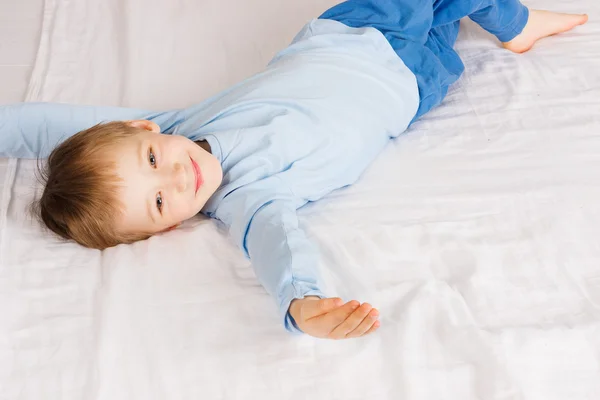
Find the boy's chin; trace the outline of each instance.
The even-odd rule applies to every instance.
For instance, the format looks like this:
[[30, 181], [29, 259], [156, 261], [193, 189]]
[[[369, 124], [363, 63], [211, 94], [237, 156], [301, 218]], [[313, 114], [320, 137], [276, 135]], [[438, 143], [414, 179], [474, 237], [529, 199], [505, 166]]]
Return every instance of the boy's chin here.
[[177, 224], [172, 226], [163, 230], [164, 231], [162, 231], [158, 233], [163, 233], [171, 231], [175, 229], [180, 225], [182, 224], [180, 223]]

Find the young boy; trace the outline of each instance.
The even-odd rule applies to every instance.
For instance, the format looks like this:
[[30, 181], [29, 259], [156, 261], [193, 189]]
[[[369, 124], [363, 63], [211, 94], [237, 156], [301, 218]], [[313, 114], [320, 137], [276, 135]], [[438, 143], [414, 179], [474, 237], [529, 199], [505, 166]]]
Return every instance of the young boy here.
[[354, 183], [390, 140], [406, 130], [410, 123], [441, 102], [451, 84], [459, 78], [464, 67], [453, 47], [459, 28], [459, 20], [466, 16], [497, 37], [506, 49], [519, 53], [528, 50], [540, 38], [568, 30], [587, 21], [587, 16], [530, 11], [517, 0], [349, 0], [334, 7], [305, 26], [289, 47], [280, 52], [263, 72], [202, 103], [186, 109], [158, 112], [120, 108], [73, 106], [53, 104], [24, 104], [0, 108], [0, 149], [4, 156], [33, 157], [44, 156], [43, 144], [62, 142], [48, 157], [44, 191], [39, 201], [39, 213], [45, 225], [57, 234], [89, 247], [101, 249], [123, 243], [130, 243], [173, 228], [199, 212], [222, 221], [246, 256], [250, 258], [259, 280], [276, 301], [286, 328], [293, 332], [303, 332], [316, 337], [337, 339], [363, 336], [378, 329], [378, 311], [368, 304], [326, 297], [316, 268], [317, 254], [298, 225], [296, 209], [337, 189]]

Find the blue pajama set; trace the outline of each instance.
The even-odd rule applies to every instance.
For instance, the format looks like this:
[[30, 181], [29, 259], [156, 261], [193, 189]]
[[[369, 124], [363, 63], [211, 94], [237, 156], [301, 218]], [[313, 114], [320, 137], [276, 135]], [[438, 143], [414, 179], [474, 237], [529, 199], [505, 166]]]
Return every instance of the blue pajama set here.
[[275, 300], [283, 323], [290, 332], [301, 332], [288, 312], [290, 301], [309, 295], [326, 297], [318, 270], [318, 253], [298, 224], [297, 209], [326, 195], [332, 191], [354, 183], [389, 142], [407, 129], [412, 122], [442, 101], [450, 85], [458, 79], [465, 68], [453, 48], [459, 29], [459, 19], [468, 16], [503, 42], [509, 41], [522, 31], [528, 19], [528, 10], [517, 0], [349, 0], [330, 9], [304, 27], [289, 46], [277, 54], [264, 71], [200, 103], [187, 108], [159, 112], [117, 107], [103, 107], [42, 103], [26, 103], [0, 107], [0, 156], [25, 158], [46, 157], [53, 147], [75, 133], [101, 122], [116, 120], [147, 119], [158, 123], [163, 134], [183, 135], [194, 141], [206, 140], [223, 168], [224, 182], [200, 212], [225, 224], [231, 236], [250, 261], [260, 282]]

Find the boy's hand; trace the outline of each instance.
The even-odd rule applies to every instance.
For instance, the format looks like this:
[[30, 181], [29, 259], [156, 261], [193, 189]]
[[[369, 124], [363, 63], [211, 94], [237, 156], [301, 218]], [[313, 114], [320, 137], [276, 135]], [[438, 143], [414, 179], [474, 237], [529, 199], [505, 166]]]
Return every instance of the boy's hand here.
[[313, 296], [309, 296], [302, 299], [293, 300], [288, 310], [298, 326], [304, 333], [318, 338], [343, 339], [360, 337], [376, 331], [381, 324], [378, 320], [379, 312], [368, 303], [361, 304], [355, 299], [344, 304], [340, 298], [329, 298], [323, 299]]

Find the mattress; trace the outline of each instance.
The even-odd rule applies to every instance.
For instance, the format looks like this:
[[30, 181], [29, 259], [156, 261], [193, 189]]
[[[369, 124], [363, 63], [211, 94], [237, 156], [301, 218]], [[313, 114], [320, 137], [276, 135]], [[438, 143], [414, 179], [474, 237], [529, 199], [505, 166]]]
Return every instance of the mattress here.
[[[516, 55], [501, 49], [491, 37], [469, 21], [463, 23], [457, 47], [467, 70], [443, 103], [391, 144], [356, 184], [300, 209], [300, 224], [321, 250], [320, 266], [331, 295], [368, 302], [380, 309], [382, 325], [376, 334], [357, 340], [331, 341], [288, 335], [280, 324], [275, 305], [257, 281], [249, 263], [215, 222], [198, 216], [176, 230], [135, 244], [98, 251], [63, 242], [45, 232], [27, 210], [39, 192], [35, 161], [0, 159], [0, 399], [118, 400], [123, 399], [344, 399], [579, 400], [600, 398], [600, 174], [600, 3], [593, 1], [532, 0], [526, 6], [590, 14], [590, 23], [572, 32], [542, 41], [526, 54]], [[335, 2], [324, 0], [279, 2], [274, 0], [233, 1], [45, 0], [39, 47], [27, 92], [27, 100], [160, 108], [185, 106], [200, 100], [257, 71], [309, 20]]]

